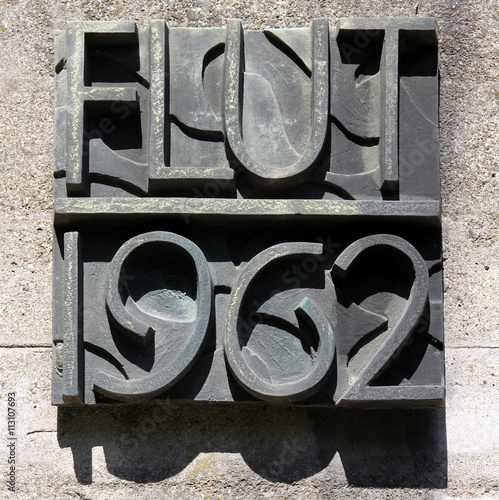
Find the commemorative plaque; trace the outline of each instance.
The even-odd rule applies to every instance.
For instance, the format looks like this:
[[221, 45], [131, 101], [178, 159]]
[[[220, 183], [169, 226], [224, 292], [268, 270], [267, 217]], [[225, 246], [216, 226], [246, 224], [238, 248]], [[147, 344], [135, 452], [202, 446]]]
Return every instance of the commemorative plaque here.
[[174, 28], [159, 20], [139, 29], [134, 22], [72, 22], [56, 35], [54, 203], [54, 237], [53, 404], [64, 405], [133, 403], [154, 400], [187, 400], [198, 402], [254, 402], [319, 406], [410, 407], [442, 406], [444, 399], [441, 230], [440, 223], [437, 38], [435, 20], [428, 18], [340, 19], [335, 25], [318, 18], [305, 28], [245, 30], [237, 19], [217, 28]]

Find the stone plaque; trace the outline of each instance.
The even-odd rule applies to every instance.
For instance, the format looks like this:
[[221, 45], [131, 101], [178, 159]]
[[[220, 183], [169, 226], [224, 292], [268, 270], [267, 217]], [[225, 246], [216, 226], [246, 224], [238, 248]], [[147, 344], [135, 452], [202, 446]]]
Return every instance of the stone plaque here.
[[169, 28], [164, 21], [153, 21], [144, 29], [131, 22], [74, 22], [56, 36], [53, 404], [131, 403], [152, 400], [192, 400], [202, 402], [256, 402], [330, 406], [441, 406], [444, 398], [441, 238], [439, 188], [437, 38], [435, 20], [428, 18], [341, 19], [334, 25], [317, 18], [308, 27], [246, 31], [237, 19], [220, 28]]

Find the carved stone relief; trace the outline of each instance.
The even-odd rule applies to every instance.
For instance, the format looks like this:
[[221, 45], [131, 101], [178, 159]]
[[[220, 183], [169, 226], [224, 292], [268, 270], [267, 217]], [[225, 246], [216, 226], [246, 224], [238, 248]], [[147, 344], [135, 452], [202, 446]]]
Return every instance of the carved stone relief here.
[[152, 21], [146, 29], [129, 22], [71, 22], [56, 38], [53, 404], [134, 403], [148, 400], [245, 401], [332, 406], [440, 406], [444, 398], [441, 240], [438, 150], [438, 79], [436, 24], [429, 18], [371, 19], [341, 19], [334, 25], [318, 18], [305, 28], [245, 31], [237, 19], [220, 28], [169, 28], [164, 21]]

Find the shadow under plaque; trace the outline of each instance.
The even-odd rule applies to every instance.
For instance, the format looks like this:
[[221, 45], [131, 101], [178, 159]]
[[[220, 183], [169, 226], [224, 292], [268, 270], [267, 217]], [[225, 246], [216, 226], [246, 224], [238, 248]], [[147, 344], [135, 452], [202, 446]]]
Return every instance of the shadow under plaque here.
[[[290, 484], [324, 471], [341, 482], [344, 475], [348, 484], [355, 487], [413, 488], [445, 488], [447, 484], [447, 451], [445, 409], [389, 409], [383, 410], [310, 408], [296, 407], [217, 404], [196, 405], [196, 411], [191, 403], [166, 405], [147, 404], [130, 407], [114, 407], [58, 408], [58, 440], [61, 447], [71, 447], [76, 478], [82, 484], [93, 483], [92, 449], [99, 446], [103, 448], [108, 472], [118, 478], [140, 483], [158, 482], [175, 476], [188, 467], [200, 453], [240, 454], [249, 468], [266, 480]], [[341, 467], [331, 463], [337, 454], [341, 462]]]

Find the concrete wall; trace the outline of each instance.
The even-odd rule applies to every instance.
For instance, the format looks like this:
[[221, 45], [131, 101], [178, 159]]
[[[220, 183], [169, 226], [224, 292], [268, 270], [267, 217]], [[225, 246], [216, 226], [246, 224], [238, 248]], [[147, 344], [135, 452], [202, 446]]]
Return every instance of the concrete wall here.
[[[18, 498], [96, 499], [113, 498], [421, 498], [499, 498], [499, 393], [498, 236], [499, 12], [497, 0], [340, 1], [155, 1], [107, 1], [2, 0], [0, 7], [0, 101], [1, 229], [0, 415], [2, 498], [7, 498], [7, 393], [16, 391], [17, 455]], [[325, 16], [332, 22], [343, 16], [415, 16], [417, 5], [419, 15], [436, 16], [440, 29], [441, 111], [441, 163], [445, 268], [446, 367], [448, 392], [446, 409], [427, 411], [343, 411], [241, 406], [185, 406], [112, 409], [59, 410], [50, 406], [51, 306], [51, 151], [53, 118], [53, 33], [69, 20], [135, 20], [144, 25], [151, 18], [166, 18], [172, 26], [223, 26], [227, 17], [241, 17], [246, 28], [304, 26], [314, 17]]]

